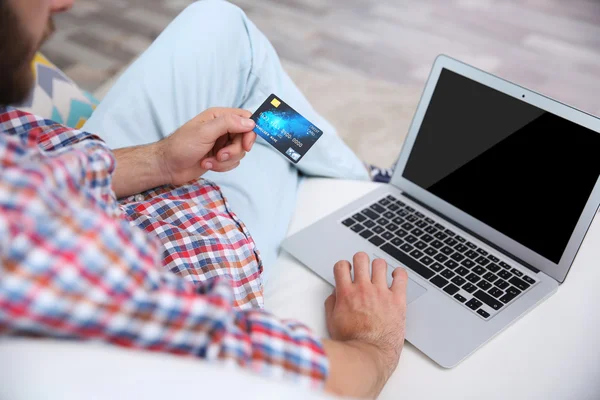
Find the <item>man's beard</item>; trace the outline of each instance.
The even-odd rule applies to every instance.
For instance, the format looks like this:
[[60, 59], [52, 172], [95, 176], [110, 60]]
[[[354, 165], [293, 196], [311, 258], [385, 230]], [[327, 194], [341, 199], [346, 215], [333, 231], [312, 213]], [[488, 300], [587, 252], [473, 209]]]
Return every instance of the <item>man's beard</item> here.
[[0, 105], [18, 104], [24, 102], [31, 92], [34, 82], [34, 76], [31, 64], [36, 52], [42, 44], [54, 32], [54, 24], [50, 18], [42, 39], [37, 43], [33, 40], [20, 22], [17, 16], [10, 7], [7, 1], [0, 0]]

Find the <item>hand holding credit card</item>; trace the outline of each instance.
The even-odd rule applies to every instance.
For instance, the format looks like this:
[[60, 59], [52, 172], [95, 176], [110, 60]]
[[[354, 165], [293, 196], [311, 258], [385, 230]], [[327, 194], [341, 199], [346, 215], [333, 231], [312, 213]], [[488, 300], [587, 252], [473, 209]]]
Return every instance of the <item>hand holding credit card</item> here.
[[295, 164], [299, 162], [301, 159], [323, 134], [321, 130], [293, 109], [278, 97], [272, 93], [250, 118], [255, 121], [256, 125], [254, 132], [270, 144], [289, 160]]

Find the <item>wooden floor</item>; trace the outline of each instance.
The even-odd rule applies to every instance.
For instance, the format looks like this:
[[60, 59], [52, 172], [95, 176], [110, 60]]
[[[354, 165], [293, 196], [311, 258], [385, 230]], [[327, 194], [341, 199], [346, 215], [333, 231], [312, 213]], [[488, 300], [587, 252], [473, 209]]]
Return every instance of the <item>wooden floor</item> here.
[[[295, 70], [291, 75], [304, 82], [300, 88], [310, 91], [310, 82], [320, 79], [327, 85], [327, 77], [346, 76], [341, 95], [351, 96], [353, 82], [357, 82], [357, 93], [364, 94], [364, 107], [386, 108], [377, 103], [378, 96], [386, 97], [390, 108], [395, 96], [402, 97], [407, 109], [400, 127], [405, 130], [435, 56], [444, 53], [593, 114], [600, 115], [600, 1], [596, 0], [232, 0], [244, 10], [273, 43], [286, 65]], [[174, 16], [191, 2], [187, 0], [79, 0], [71, 12], [58, 18], [60, 33], [44, 47], [45, 53], [85, 88], [93, 90], [143, 51]], [[392, 111], [378, 118], [388, 118], [386, 130], [394, 130], [394, 119], [401, 118]], [[306, 93], [311, 100], [324, 95], [322, 91]], [[343, 121], [343, 115], [325, 115], [334, 120]], [[388, 92], [377, 89], [388, 86]]]

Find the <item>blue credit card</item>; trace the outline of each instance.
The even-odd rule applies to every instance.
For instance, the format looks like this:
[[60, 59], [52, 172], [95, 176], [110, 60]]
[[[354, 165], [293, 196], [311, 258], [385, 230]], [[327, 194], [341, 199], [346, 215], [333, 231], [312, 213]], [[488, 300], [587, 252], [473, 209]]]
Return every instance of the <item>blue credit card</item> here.
[[295, 164], [299, 162], [302, 158], [323, 134], [321, 130], [314, 125], [279, 98], [272, 93], [250, 118], [255, 121], [256, 125], [254, 132], [270, 144], [288, 159]]

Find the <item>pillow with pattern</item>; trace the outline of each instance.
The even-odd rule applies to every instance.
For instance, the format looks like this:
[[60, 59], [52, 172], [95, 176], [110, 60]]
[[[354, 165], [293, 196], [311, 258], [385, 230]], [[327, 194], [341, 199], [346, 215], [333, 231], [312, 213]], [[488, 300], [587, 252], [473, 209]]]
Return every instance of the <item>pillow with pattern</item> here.
[[76, 129], [81, 128], [99, 103], [92, 95], [81, 89], [59, 69], [41, 54], [37, 53], [32, 64], [32, 68], [35, 76], [35, 85], [27, 100], [21, 104], [13, 106], [16, 108]]

